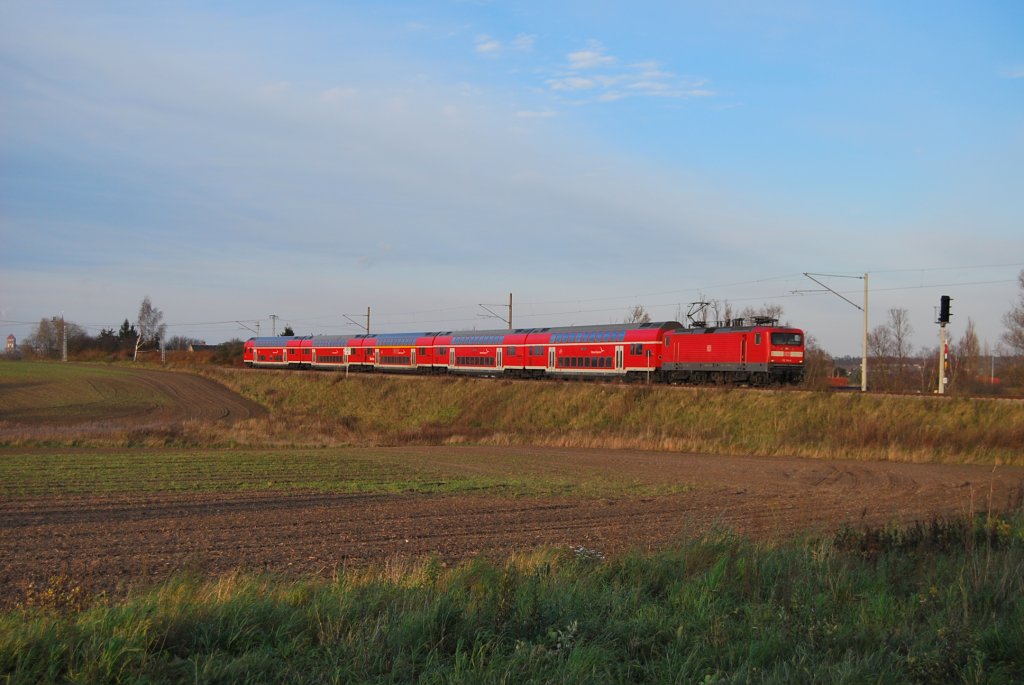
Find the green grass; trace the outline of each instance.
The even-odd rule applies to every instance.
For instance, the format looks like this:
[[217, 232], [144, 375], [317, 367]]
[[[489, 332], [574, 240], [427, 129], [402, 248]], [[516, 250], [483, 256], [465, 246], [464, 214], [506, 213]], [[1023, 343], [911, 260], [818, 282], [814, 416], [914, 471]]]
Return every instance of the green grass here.
[[440, 457], [435, 454], [425, 455], [412, 449], [347, 448], [312, 450], [85, 450], [63, 451], [7, 449], [0, 452], [0, 497], [44, 496], [78, 494], [177, 492], [312, 491], [343, 493], [487, 493], [509, 496], [543, 496], [568, 495], [592, 497], [629, 496], [635, 497], [684, 492], [693, 488], [689, 484], [620, 477], [613, 473], [590, 472], [585, 476], [562, 469], [546, 468], [558, 459], [538, 454], [511, 459], [494, 457], [484, 449], [452, 449]]
[[15, 421], [23, 423], [76, 421], [80, 422], [104, 420], [141, 407], [155, 408], [169, 404], [168, 398], [155, 394], [149, 389], [135, 382], [131, 368], [106, 365], [62, 364], [50, 363], [0, 363], [0, 420]]
[[547, 683], [551, 682], [808, 683], [1020, 682], [1024, 677], [1024, 529], [1017, 519], [935, 523], [916, 532], [842, 535], [834, 541], [759, 545], [721, 533], [648, 556], [632, 555], [606, 560], [588, 550], [543, 550], [497, 562], [480, 559], [449, 569], [434, 561], [374, 571], [345, 571], [332, 580], [287, 581], [265, 576], [232, 575], [212, 580], [184, 576], [124, 601], [82, 609], [60, 601], [74, 591], [42, 592], [29, 606], [0, 615], [0, 677], [11, 683], [102, 682]]
[[733, 454], [801, 456], [851, 459], [1024, 465], [1024, 402], [1016, 400], [833, 393], [575, 383], [517, 382], [455, 378], [418, 378], [215, 369], [212, 376], [271, 409], [273, 419], [261, 427], [250, 427], [252, 439], [286, 441], [301, 433], [329, 444], [331, 440], [359, 444], [428, 444], [459, 443], [524, 444], [575, 447], [630, 448]]
[[270, 415], [234, 423], [182, 421], [125, 426], [126, 421], [103, 422], [111, 417], [148, 415], [130, 410], [171, 401], [132, 379], [130, 367], [86, 364], [4, 363], [0, 365], [0, 444], [11, 446], [274, 447], [375, 446], [459, 444], [534, 445], [561, 447], [626, 448], [707, 453], [897, 461], [1024, 465], [1024, 400], [785, 391], [552, 382], [517, 382], [449, 377], [416, 377], [375, 374], [308, 373], [198, 367], [194, 369], [268, 408]]

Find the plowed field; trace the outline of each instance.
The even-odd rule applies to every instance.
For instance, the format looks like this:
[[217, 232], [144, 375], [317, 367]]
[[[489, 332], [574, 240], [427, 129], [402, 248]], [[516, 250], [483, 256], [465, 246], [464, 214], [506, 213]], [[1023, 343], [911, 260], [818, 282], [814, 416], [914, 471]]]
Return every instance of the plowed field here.
[[[508, 464], [515, 464], [520, 478], [534, 475], [608, 479], [625, 483], [617, 496], [500, 496], [492, 494], [344, 494], [300, 492], [144, 493], [97, 496], [59, 495], [7, 498], [0, 502], [0, 598], [5, 605], [17, 601], [28, 582], [45, 583], [54, 575], [62, 575], [91, 592], [103, 590], [116, 594], [183, 569], [205, 574], [240, 569], [301, 574], [330, 574], [334, 569], [435, 555], [449, 562], [480, 554], [503, 554], [540, 545], [579, 546], [605, 554], [660, 546], [719, 526], [762, 539], [775, 539], [807, 531], [830, 533], [845, 524], [856, 526], [900, 523], [1018, 505], [1024, 488], [1024, 469], [777, 459], [605, 451], [419, 447], [386, 449], [383, 458], [412, 460], [419, 468], [474, 469], [498, 478], [510, 476]], [[651, 486], [661, 482], [686, 483], [687, 490], [664, 495], [630, 496], [629, 482]]]
[[[604, 450], [435, 446], [362, 449], [282, 450], [240, 458], [230, 452], [144, 449], [104, 453], [84, 450], [82, 458], [39, 447], [0, 450], [5, 482], [0, 482], [0, 606], [17, 602], [30, 582], [45, 586], [56, 575], [87, 592], [119, 593], [160, 580], [178, 570], [220, 574], [238, 569], [296, 574], [329, 574], [338, 567], [378, 564], [433, 555], [450, 562], [481, 554], [501, 555], [545, 545], [583, 547], [601, 554], [655, 548], [720, 526], [759, 539], [776, 539], [806, 532], [830, 534], [843, 526], [896, 524], [1019, 506], [1024, 495], [1024, 468], [833, 461]], [[193, 375], [121, 369], [100, 374], [88, 369], [45, 380], [0, 378], [1, 432], [53, 434], [55, 428], [89, 435], [93, 427], [145, 426], [187, 419], [214, 422], [260, 417], [264, 409], [213, 382]]]

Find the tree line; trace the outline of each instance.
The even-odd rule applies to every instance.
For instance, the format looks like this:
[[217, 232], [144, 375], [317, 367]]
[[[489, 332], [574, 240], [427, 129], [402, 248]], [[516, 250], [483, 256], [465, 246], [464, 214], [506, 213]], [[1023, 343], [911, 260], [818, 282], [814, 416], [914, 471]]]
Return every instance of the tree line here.
[[102, 328], [97, 335], [92, 335], [83, 327], [76, 323], [57, 316], [42, 319], [32, 332], [22, 342], [22, 349], [40, 358], [62, 358], [66, 342], [68, 355], [83, 356], [130, 357], [134, 361], [138, 359], [140, 353], [153, 350], [188, 350], [194, 345], [206, 343], [202, 340], [181, 336], [167, 337], [162, 311], [153, 305], [148, 295], [142, 301], [136, 317], [132, 320], [125, 318], [119, 329]]
[[[146, 295], [134, 320], [125, 319], [118, 330], [104, 328], [94, 337], [83, 327], [62, 317], [43, 318], [21, 346], [40, 358], [58, 358], [62, 357], [65, 338], [69, 355], [83, 356], [90, 352], [111, 356], [138, 358], [140, 352], [157, 349], [186, 350], [205, 341], [181, 336], [167, 337], [162, 313]], [[995, 347], [980, 343], [973, 320], [969, 316], [960, 339], [950, 343], [947, 375], [951, 392], [977, 393], [997, 390], [994, 380], [1003, 386], [1024, 387], [1024, 273], [1023, 269], [1018, 276], [1018, 301], [1002, 318], [1005, 329]], [[869, 385], [872, 390], [927, 393], [935, 390], [938, 376], [939, 351], [937, 346], [912, 349], [913, 328], [907, 308], [893, 308], [888, 311], [886, 322], [868, 332]], [[709, 324], [761, 317], [782, 321], [784, 311], [781, 305], [765, 303], [759, 308], [747, 307], [737, 313], [727, 300], [720, 301], [702, 296], [696, 313], [677, 309], [676, 320], [693, 322], [704, 316]], [[806, 335], [805, 356], [807, 385], [826, 385], [829, 377], [838, 372], [833, 358], [820, 347], [812, 335]], [[651, 316], [641, 304], [629, 308], [624, 318], [625, 323], [651, 322]], [[225, 362], [237, 361], [241, 355], [242, 341], [234, 340], [221, 347]], [[851, 386], [860, 385], [859, 369], [855, 369], [848, 380]], [[290, 325], [282, 334], [293, 335]]]

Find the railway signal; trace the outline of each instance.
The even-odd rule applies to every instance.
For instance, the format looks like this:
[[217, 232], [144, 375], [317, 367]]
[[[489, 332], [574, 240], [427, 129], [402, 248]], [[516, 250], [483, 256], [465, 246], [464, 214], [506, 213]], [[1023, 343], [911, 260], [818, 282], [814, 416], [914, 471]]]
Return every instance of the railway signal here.
[[944, 394], [946, 384], [948, 383], [948, 342], [946, 338], [946, 326], [950, 321], [951, 314], [950, 309], [951, 297], [947, 295], [941, 295], [940, 300], [938, 322], [940, 329], [939, 362], [938, 367], [938, 385], [937, 394]]
[[940, 296], [940, 305], [938, 322], [943, 325], [949, 323], [951, 315], [950, 310], [950, 303], [953, 299], [947, 295]]

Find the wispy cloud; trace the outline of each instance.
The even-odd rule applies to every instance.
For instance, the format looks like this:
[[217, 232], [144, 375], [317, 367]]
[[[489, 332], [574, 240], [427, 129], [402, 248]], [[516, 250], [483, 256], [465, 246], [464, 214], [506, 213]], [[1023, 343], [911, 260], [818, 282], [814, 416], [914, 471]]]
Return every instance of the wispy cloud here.
[[563, 78], [551, 79], [546, 82], [552, 90], [561, 91], [569, 91], [588, 90], [594, 88], [598, 85], [596, 81], [592, 79], [576, 76], [568, 76]]
[[1003, 70], [1003, 74], [1005, 78], [1014, 79], [1019, 79], [1024, 78], [1024, 65], [1014, 65]]
[[488, 35], [482, 34], [475, 37], [475, 49], [478, 54], [485, 56], [495, 56], [501, 52], [502, 48], [502, 44], [499, 40], [495, 39]]
[[532, 51], [537, 37], [531, 34], [521, 33], [506, 43], [499, 39], [486, 34], [477, 35], [474, 40], [475, 50], [479, 55], [487, 57], [495, 57], [505, 52], [515, 52], [522, 53]]
[[567, 55], [568, 62], [570, 69], [576, 70], [593, 68], [615, 64], [617, 60], [615, 57], [605, 54], [605, 47], [596, 41], [590, 41], [587, 48], [582, 50], [572, 52]]
[[531, 51], [533, 49], [536, 39], [534, 35], [521, 33], [516, 36], [516, 38], [512, 40], [510, 44], [512, 48], [518, 51], [525, 52]]
[[627, 98], [646, 97], [671, 98], [707, 98], [716, 95], [706, 78], [679, 75], [665, 69], [659, 62], [652, 60], [627, 63], [608, 53], [605, 47], [597, 41], [590, 41], [586, 49], [574, 51], [567, 54], [566, 63], [554, 76], [545, 80], [545, 85], [552, 91], [559, 94], [577, 93], [590, 95], [589, 99], [575, 102], [611, 102]]

